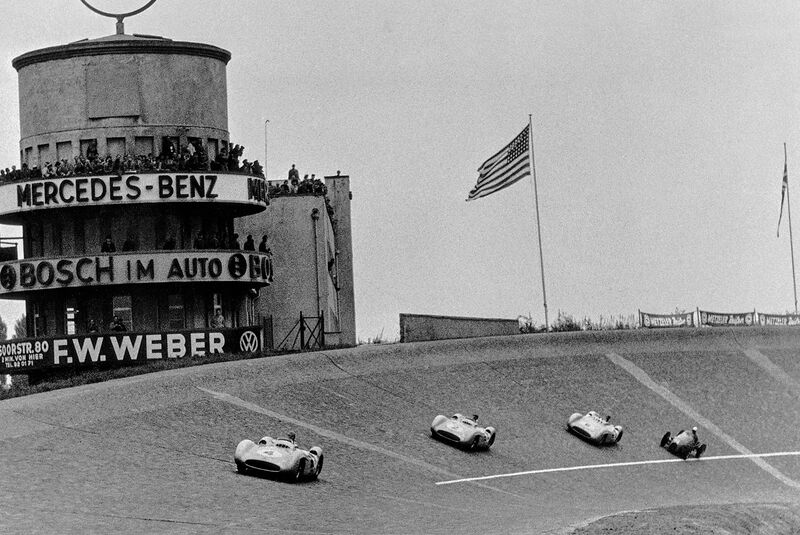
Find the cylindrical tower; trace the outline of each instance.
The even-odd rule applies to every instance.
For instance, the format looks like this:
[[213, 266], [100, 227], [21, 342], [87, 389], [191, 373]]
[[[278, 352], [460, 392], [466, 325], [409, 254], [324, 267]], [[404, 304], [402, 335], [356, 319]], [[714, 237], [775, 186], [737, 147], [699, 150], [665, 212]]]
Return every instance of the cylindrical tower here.
[[271, 264], [268, 255], [238, 250], [233, 219], [263, 211], [268, 203], [266, 183], [258, 167], [240, 165], [241, 148], [228, 142], [226, 68], [231, 53], [210, 45], [123, 34], [37, 50], [18, 56], [12, 63], [19, 73], [21, 167], [0, 178], [0, 223], [22, 225], [25, 258], [0, 263], [0, 298], [25, 299], [29, 336], [40, 337], [102, 333], [113, 328], [143, 333], [244, 327], [256, 324], [251, 297], [271, 280]]

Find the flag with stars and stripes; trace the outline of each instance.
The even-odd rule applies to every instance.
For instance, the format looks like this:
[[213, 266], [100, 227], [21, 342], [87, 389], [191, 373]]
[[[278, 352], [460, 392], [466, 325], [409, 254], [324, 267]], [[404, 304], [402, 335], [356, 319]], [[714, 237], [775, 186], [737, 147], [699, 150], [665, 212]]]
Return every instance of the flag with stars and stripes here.
[[524, 130], [502, 149], [483, 163], [478, 169], [479, 176], [476, 185], [469, 193], [467, 201], [475, 200], [479, 198], [487, 196], [511, 185], [531, 174], [531, 164], [529, 154], [530, 124], [523, 129]]
[[777, 235], [779, 238], [780, 225], [782, 217], [782, 212], [784, 201], [788, 187], [788, 162], [785, 162], [782, 184], [781, 202], [779, 216]]

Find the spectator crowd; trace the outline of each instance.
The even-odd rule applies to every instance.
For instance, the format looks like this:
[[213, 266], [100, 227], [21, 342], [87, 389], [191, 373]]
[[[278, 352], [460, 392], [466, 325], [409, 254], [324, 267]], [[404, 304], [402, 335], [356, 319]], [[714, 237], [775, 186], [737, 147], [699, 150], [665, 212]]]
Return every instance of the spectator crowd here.
[[19, 170], [14, 166], [0, 170], [0, 182], [34, 179], [106, 174], [123, 174], [151, 172], [208, 171], [243, 173], [264, 177], [264, 167], [256, 160], [252, 163], [245, 159], [239, 162], [245, 148], [237, 144], [230, 145], [230, 150], [224, 147], [212, 160], [200, 141], [191, 141], [178, 152], [173, 142], [167, 141], [164, 145], [161, 154], [157, 157], [152, 154], [144, 155], [119, 154], [114, 157], [110, 155], [103, 157], [98, 156], [96, 143], [91, 143], [86, 150], [86, 154], [75, 156], [72, 160], [64, 158], [53, 162], [47, 161], [41, 166], [30, 167], [24, 162]]

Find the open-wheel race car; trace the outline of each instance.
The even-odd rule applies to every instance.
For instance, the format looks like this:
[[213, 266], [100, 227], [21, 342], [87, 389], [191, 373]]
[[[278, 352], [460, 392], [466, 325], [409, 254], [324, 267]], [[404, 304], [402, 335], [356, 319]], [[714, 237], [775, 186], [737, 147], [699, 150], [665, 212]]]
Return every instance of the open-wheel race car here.
[[238, 472], [244, 474], [251, 473], [295, 481], [309, 480], [316, 479], [322, 470], [324, 458], [322, 448], [314, 445], [310, 450], [305, 450], [297, 446], [294, 441], [294, 436], [289, 438], [274, 438], [267, 436], [262, 438], [256, 443], [247, 439], [241, 441], [236, 448], [234, 458]]
[[671, 453], [685, 460], [694, 453], [695, 458], [700, 458], [707, 448], [706, 444], [699, 441], [696, 434], [697, 429], [695, 426], [691, 431], [682, 430], [673, 437], [670, 432], [666, 432], [663, 436], [660, 442], [660, 446], [667, 449]]
[[569, 418], [567, 424], [567, 429], [577, 436], [596, 445], [616, 444], [623, 437], [623, 428], [618, 425], [614, 425], [610, 423], [610, 415], [604, 418], [594, 411], [590, 411], [585, 414], [573, 413]]
[[493, 427], [482, 427], [476, 424], [477, 414], [470, 417], [457, 413], [449, 417], [440, 414], [435, 417], [431, 425], [431, 434], [434, 438], [461, 448], [470, 450], [489, 449], [495, 441], [497, 430]]

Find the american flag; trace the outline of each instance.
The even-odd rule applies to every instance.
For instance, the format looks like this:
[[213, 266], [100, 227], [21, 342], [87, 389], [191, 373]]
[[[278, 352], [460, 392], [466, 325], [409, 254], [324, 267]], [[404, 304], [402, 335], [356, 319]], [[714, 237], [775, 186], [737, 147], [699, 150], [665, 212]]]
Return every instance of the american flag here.
[[781, 204], [780, 208], [779, 219], [778, 224], [777, 235], [779, 238], [780, 225], [782, 217], [782, 211], [785, 197], [787, 192], [788, 186], [788, 162], [785, 162], [782, 184]]
[[511, 142], [482, 164], [478, 169], [479, 176], [476, 185], [469, 193], [467, 201], [475, 200], [479, 198], [487, 196], [511, 185], [531, 174], [531, 167], [529, 153], [530, 124], [528, 125]]

